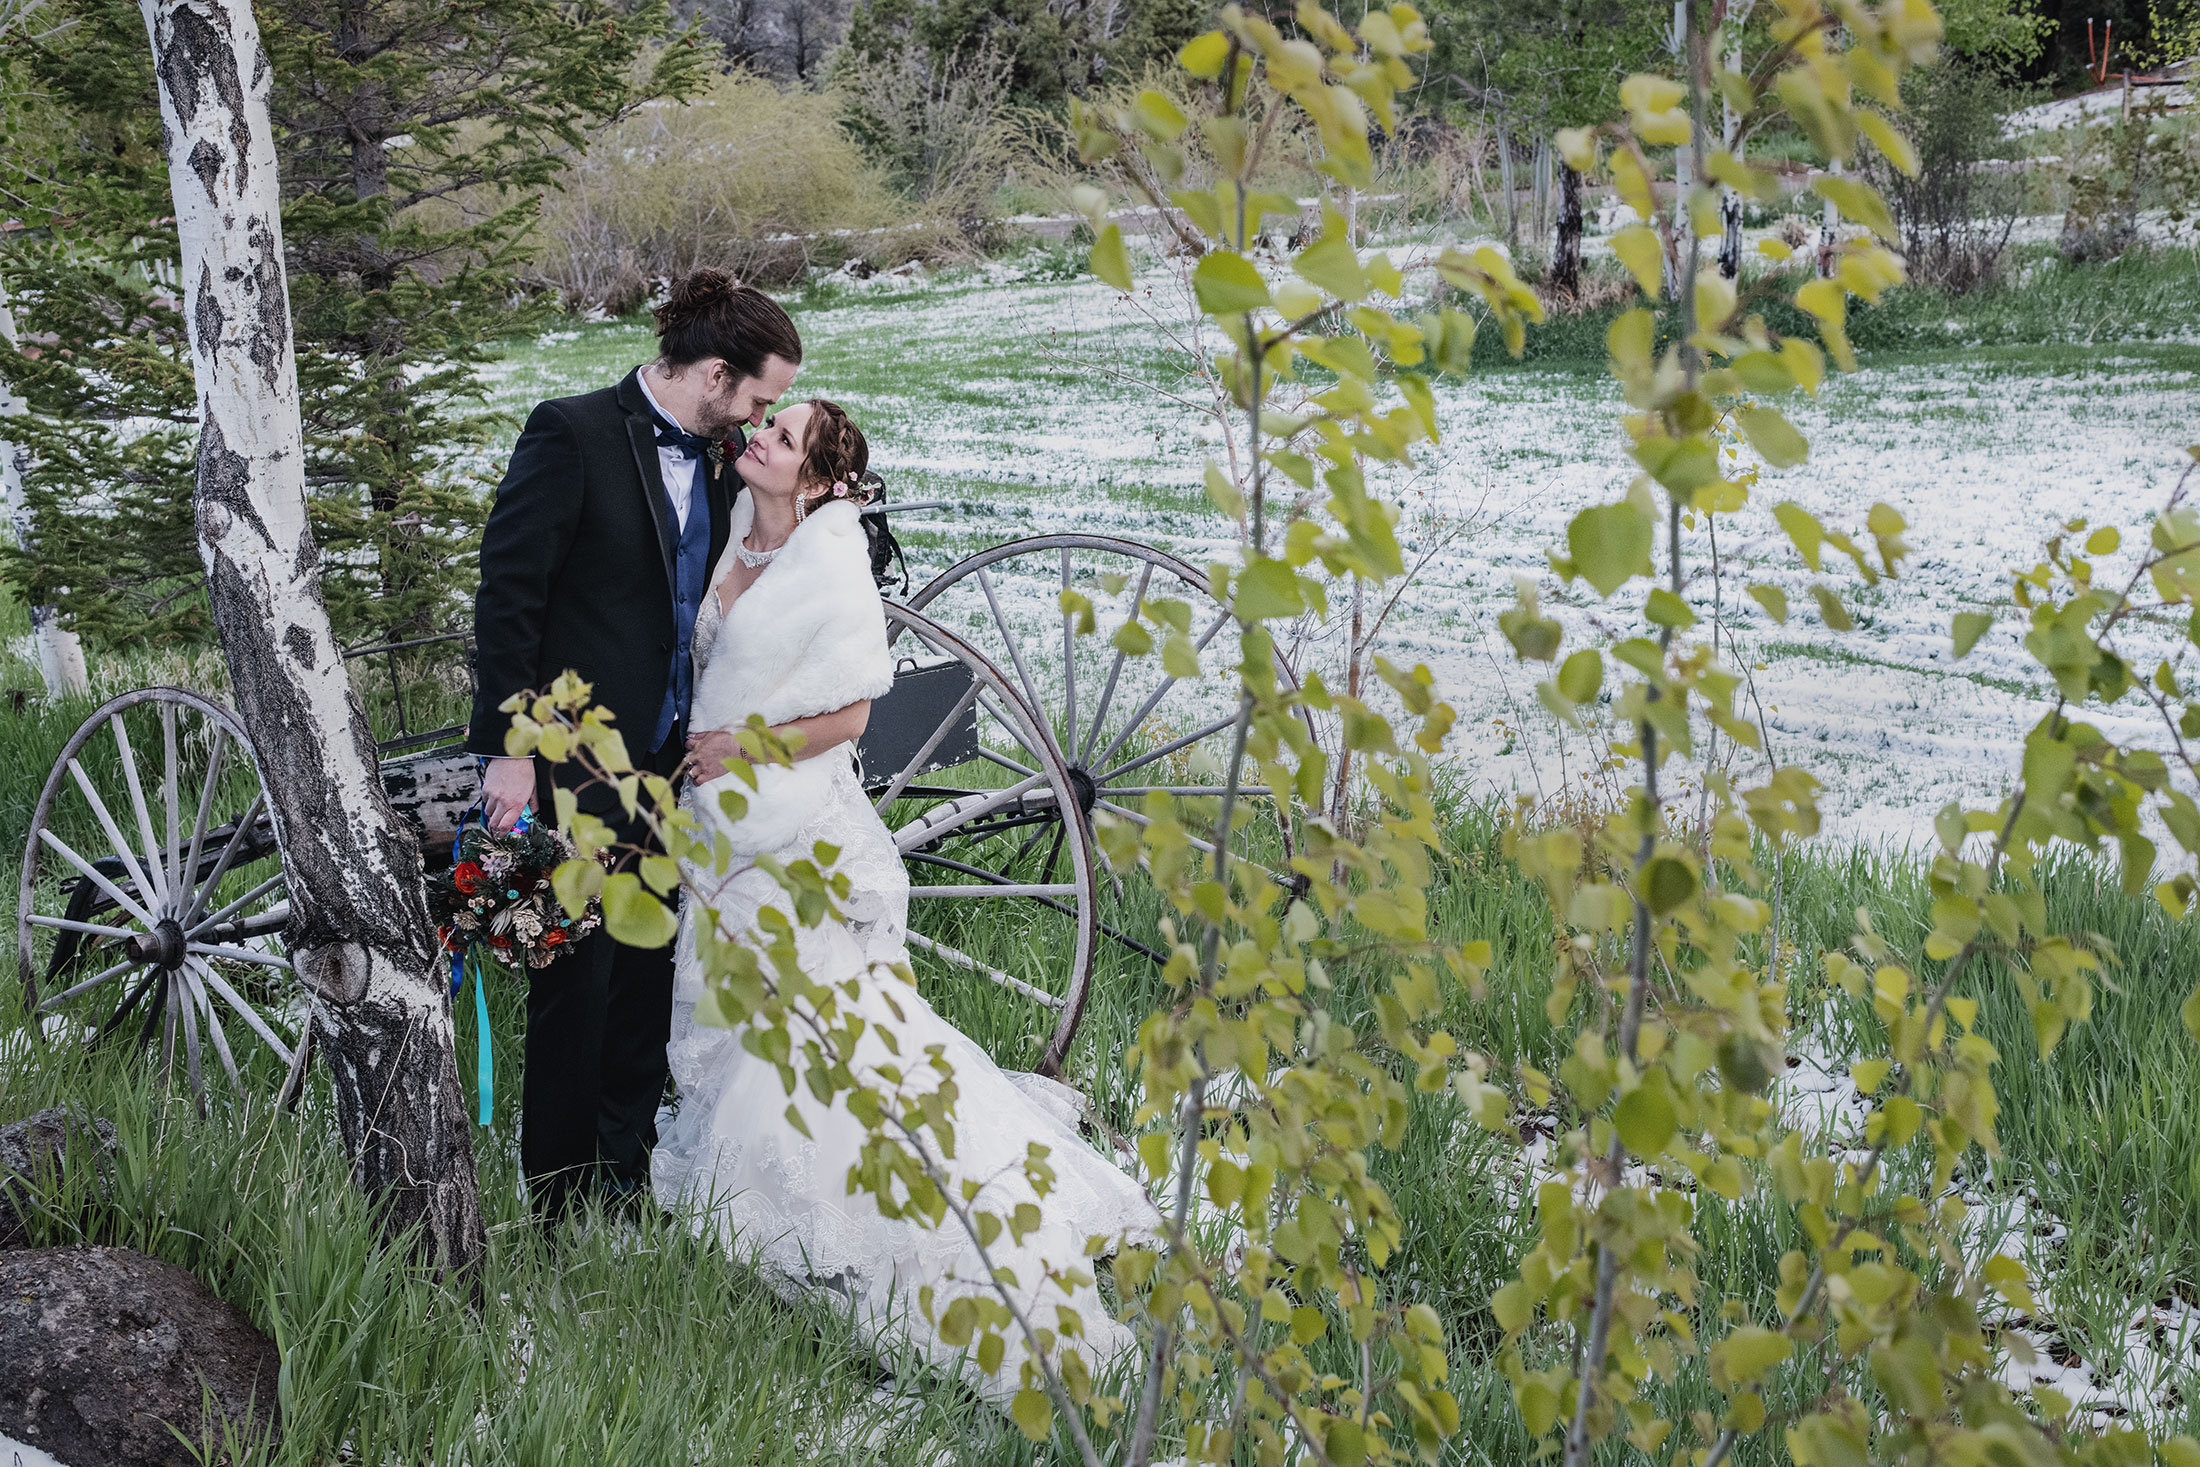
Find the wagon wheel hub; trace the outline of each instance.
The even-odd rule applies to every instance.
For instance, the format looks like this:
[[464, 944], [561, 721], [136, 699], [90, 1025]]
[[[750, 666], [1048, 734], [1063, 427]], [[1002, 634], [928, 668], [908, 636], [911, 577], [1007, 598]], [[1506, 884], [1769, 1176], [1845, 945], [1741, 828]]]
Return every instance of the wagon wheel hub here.
[[1069, 782], [1081, 816], [1088, 820], [1099, 797], [1099, 788], [1093, 776], [1081, 766], [1071, 765], [1067, 771]]
[[165, 970], [173, 970], [183, 965], [186, 953], [186, 937], [178, 922], [169, 917], [149, 931], [132, 937], [125, 944], [125, 952], [134, 962], [147, 963]]

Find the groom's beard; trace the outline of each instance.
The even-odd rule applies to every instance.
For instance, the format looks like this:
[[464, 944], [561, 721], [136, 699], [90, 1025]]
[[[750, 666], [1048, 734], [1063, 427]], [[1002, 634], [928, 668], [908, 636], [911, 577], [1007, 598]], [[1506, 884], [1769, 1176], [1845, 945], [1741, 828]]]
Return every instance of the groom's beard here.
[[696, 420], [693, 431], [703, 436], [720, 441], [730, 440], [745, 423], [736, 415], [735, 394], [730, 390], [720, 396], [707, 398], [698, 403], [694, 412]]

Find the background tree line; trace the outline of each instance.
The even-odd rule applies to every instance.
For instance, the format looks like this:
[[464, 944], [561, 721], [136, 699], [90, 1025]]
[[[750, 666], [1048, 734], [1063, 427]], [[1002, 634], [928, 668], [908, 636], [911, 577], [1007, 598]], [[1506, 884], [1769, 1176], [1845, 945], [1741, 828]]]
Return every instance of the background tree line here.
[[[348, 646], [433, 633], [461, 620], [501, 422], [484, 412], [476, 372], [502, 342], [565, 309], [635, 310], [665, 278], [707, 261], [774, 285], [849, 259], [866, 269], [997, 249], [1004, 214], [1061, 211], [1079, 179], [1069, 108], [1154, 81], [1207, 16], [1198, 0], [594, 0], [566, 8], [522, 0], [454, 7], [417, 0], [276, 0], [263, 6], [317, 533], [338, 637]], [[151, 69], [136, 9], [116, 0], [40, 0], [0, 45], [8, 86], [0, 154], [0, 277], [19, 322], [20, 348], [0, 348], [0, 376], [29, 409], [4, 431], [24, 465], [19, 545], [0, 553], [0, 574], [92, 643], [204, 641], [209, 631], [189, 519], [193, 412]], [[1612, 0], [1435, 0], [1412, 126], [1380, 139], [1368, 195], [1410, 218], [1427, 206], [1500, 233], [1557, 309], [1608, 306], [1622, 282], [1611, 268], [1584, 280], [1581, 243], [1611, 191], [1592, 197], [1549, 140], [1613, 111], [1623, 77], [1671, 61], [1671, 9]], [[2065, 78], [2084, 26], [2031, 0], [1961, 0], [1947, 9], [1947, 62], [1905, 83], [1924, 166], [1917, 180], [1883, 177], [1916, 278], [1963, 289], [1993, 278], [2023, 193], [2023, 180], [1985, 165], [2004, 147], [2002, 119], [2043, 78]], [[2141, 142], [2098, 159], [2095, 203], [2075, 248], [2114, 253], [2158, 160]], [[1790, 177], [1786, 197], [1746, 202], [1756, 223], [1807, 186], [1798, 131], [1778, 120], [1746, 143]], [[1767, 49], [1775, 7], [1727, 2], [1725, 32], [1742, 61]], [[1301, 195], [1320, 191], [1303, 147], [1275, 149], [1272, 186]], [[2119, 24], [2135, 54], [2185, 12], [2155, 1]], [[1745, 202], [1729, 192], [1721, 260], [1736, 273]], [[1119, 198], [1140, 182], [1116, 166]]]

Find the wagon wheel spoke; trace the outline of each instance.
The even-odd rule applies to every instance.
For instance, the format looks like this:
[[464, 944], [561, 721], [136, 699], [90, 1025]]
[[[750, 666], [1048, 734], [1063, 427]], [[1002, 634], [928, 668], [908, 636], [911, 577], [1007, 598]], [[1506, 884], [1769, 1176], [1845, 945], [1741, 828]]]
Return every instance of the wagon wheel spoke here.
[[122, 962], [109, 967], [61, 992], [42, 999], [36, 1011], [41, 1014], [51, 1012], [59, 1006], [130, 970], [144, 965], [143, 959], [127, 958]]
[[[110, 720], [132, 809], [143, 842], [150, 875], [154, 884], [152, 893], [155, 903], [165, 910], [169, 905], [168, 882], [160, 864], [160, 847], [122, 713], [119, 709]], [[118, 843], [118, 855], [127, 848]]]
[[[1075, 746], [1078, 734], [1075, 641], [1075, 617], [1065, 609], [1062, 614], [1063, 626], [1063, 662], [1065, 673], [1065, 703], [1064, 746]], [[1060, 577], [1062, 593], [1069, 593], [1072, 581], [1072, 559], [1070, 549], [1065, 545], [1060, 551]]]
[[1117, 777], [1146, 765], [1231, 727], [1236, 723], [1238, 715], [1234, 712], [1192, 733], [1181, 737], [1127, 761], [1094, 778], [1096, 783], [1112, 790]]
[[[1076, 760], [1081, 766], [1086, 764], [1094, 742], [1101, 732], [1127, 656], [1126, 651], [1118, 645], [1115, 651], [1107, 678], [1090, 726], [1078, 744]], [[1122, 626], [1136, 621], [1141, 611], [1154, 568], [1152, 562], [1144, 562], [1141, 567], [1138, 585]]]
[[220, 957], [286, 971], [292, 971], [292, 965], [288, 959], [281, 956], [223, 944], [188, 942], [185, 947], [188, 953], [203, 957]]
[[237, 821], [213, 871], [200, 886], [197, 893], [182, 919], [183, 926], [190, 927], [215, 894], [240, 850], [256, 824], [265, 800], [264, 791], [258, 791], [242, 817]]
[[1029, 703], [1035, 710], [1044, 706], [1037, 694], [1025, 661], [1020, 644], [1001, 609], [990, 575], [983, 566], [976, 571], [976, 576], [998, 630], [1009, 654], [1020, 684]]
[[[144, 869], [140, 866], [128, 842], [88, 774], [77, 759], [71, 757], [66, 766], [90, 808], [99, 826], [140, 897], [156, 906], [160, 903]], [[149, 924], [154, 921], [146, 907], [129, 904], [125, 908]], [[119, 893], [110, 889], [109, 895], [120, 901]]]
[[77, 933], [126, 939], [137, 935], [137, 930], [114, 927], [64, 918], [57, 918], [34, 913], [25, 918], [31, 925]]
[[977, 959], [955, 948], [912, 930], [906, 935], [909, 941], [951, 965], [976, 973], [1005, 988], [1057, 1011], [1064, 1009], [1069, 1001]]
[[[130, 988], [112, 1013], [87, 1040], [87, 1045], [96, 1044], [117, 1029], [135, 1010], [146, 994], [160, 979], [162, 970], [148, 965], [143, 976]], [[148, 1018], [157, 1015], [157, 1008], [149, 1013]]]
[[213, 965], [202, 957], [194, 956], [190, 961], [198, 970], [210, 988], [226, 1002], [282, 1060], [287, 1067], [295, 1058], [292, 1046], [284, 1041], [248, 1001], [242, 998]]
[[161, 1027], [161, 1072], [164, 1083], [172, 1083], [178, 1030], [179, 989], [172, 972], [164, 971], [161, 985], [163, 996]]
[[[185, 863], [180, 869], [186, 886], [196, 882], [212, 809], [229, 745], [229, 734], [226, 728], [217, 725], [213, 743], [202, 779], [200, 796]], [[196, 892], [192, 906], [196, 907]]]
[[[239, 1072], [209, 989], [213, 971], [203, 963], [186, 965], [194, 970], [196, 980], [191, 985], [207, 1027], [207, 1033], [233, 1087], [240, 1084]], [[239, 1010], [246, 1007], [231, 1000]]]
[[286, 884], [286, 878], [279, 873], [258, 884], [217, 911], [183, 928], [187, 936], [195, 936], [204, 931], [216, 927], [235, 912]]
[[[1126, 721], [1103, 751], [1090, 762], [1104, 763], [1115, 755], [1154, 709], [1180, 681], [1176, 676], [1166, 676], [1134, 714]], [[1195, 643], [1195, 650], [1203, 651], [1211, 640], [1230, 619], [1230, 613], [1225, 610], [1218, 614]]]
[[198, 1014], [198, 985], [184, 975], [187, 970], [179, 969], [171, 973], [171, 993], [179, 995], [178, 1003], [185, 1040], [189, 1081], [197, 1108], [202, 1117], [207, 1113]]
[[163, 741], [164, 768], [162, 781], [166, 836], [165, 856], [169, 882], [179, 897], [190, 888], [190, 879], [181, 864], [182, 850], [179, 811], [179, 783], [181, 776], [175, 705], [163, 702], [160, 707]]
[[311, 1012], [308, 1010], [296, 1045], [292, 1052], [288, 1072], [276, 1098], [277, 1109], [286, 1113], [294, 1109], [302, 1095], [304, 1071], [311, 1052], [313, 1035]]
[[48, 828], [41, 827], [38, 832], [40, 840], [72, 866], [120, 908], [149, 928], [159, 925], [157, 920], [135, 900], [127, 895]]

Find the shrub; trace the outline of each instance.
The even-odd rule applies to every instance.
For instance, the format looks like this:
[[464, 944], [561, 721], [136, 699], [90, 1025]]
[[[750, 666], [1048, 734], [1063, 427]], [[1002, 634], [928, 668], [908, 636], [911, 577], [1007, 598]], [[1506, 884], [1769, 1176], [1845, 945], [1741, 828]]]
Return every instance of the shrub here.
[[1910, 176], [1873, 154], [1864, 170], [1887, 199], [1899, 230], [1909, 277], [1959, 294], [1996, 282], [2007, 259], [2010, 236], [2021, 208], [2022, 181], [2018, 173], [1997, 168], [1993, 160], [2003, 147], [2003, 126], [2014, 100], [2011, 90], [1992, 69], [1959, 62], [1910, 74], [1902, 88], [1917, 157], [1916, 175]]
[[839, 122], [839, 103], [832, 94], [788, 89], [749, 73], [719, 77], [702, 97], [685, 106], [652, 105], [593, 139], [586, 158], [571, 171], [562, 189], [545, 197], [543, 270], [573, 305], [600, 305], [618, 315], [639, 306], [657, 281], [708, 263], [766, 284], [793, 279], [821, 253], [840, 256], [852, 250], [851, 236], [901, 223], [903, 210]]

